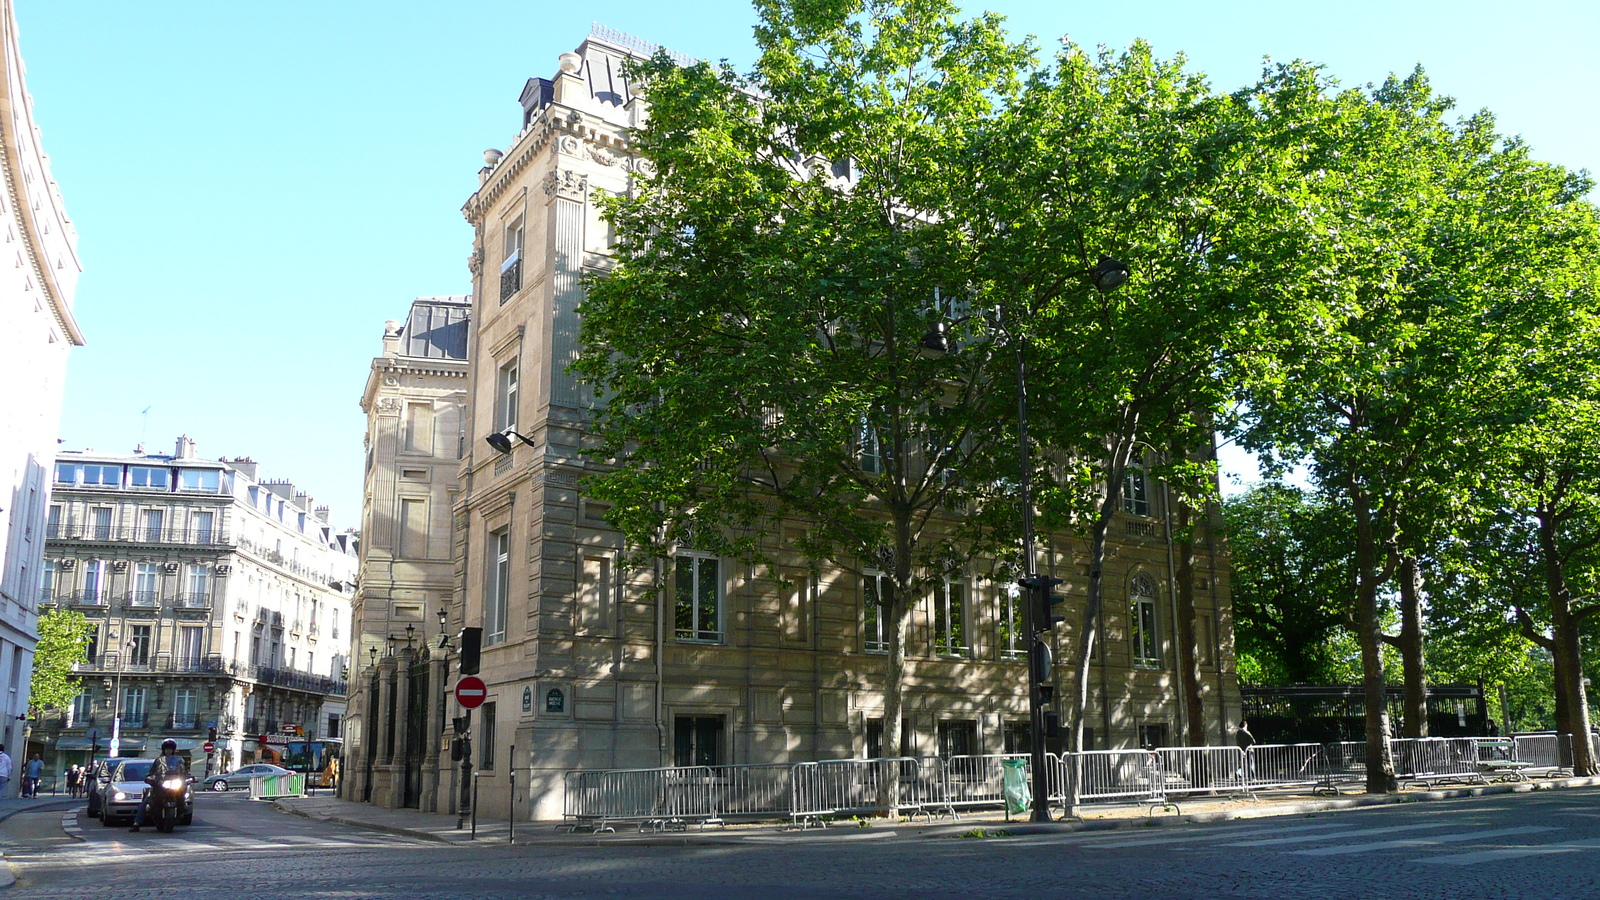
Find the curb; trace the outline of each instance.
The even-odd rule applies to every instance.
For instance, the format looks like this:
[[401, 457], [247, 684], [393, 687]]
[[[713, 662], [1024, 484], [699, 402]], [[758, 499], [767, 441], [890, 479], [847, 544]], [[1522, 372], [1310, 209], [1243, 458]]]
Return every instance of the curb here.
[[428, 832], [337, 816], [314, 816], [307, 812], [282, 805], [278, 800], [271, 801], [274, 808], [281, 812], [298, 817], [401, 836], [424, 839], [446, 844], [457, 843]]
[[[54, 800], [32, 805], [19, 807], [0, 814], [0, 823], [20, 813], [38, 811], [69, 810], [82, 804], [83, 800], [75, 799]], [[16, 882], [16, 877], [4, 855], [0, 852], [0, 890], [11, 888]]]

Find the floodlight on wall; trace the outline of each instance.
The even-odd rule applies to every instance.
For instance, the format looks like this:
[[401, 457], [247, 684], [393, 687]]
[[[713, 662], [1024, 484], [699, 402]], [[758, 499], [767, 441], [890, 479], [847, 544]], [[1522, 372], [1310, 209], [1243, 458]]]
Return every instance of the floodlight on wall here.
[[513, 446], [512, 437], [517, 438], [529, 446], [537, 446], [531, 439], [515, 431], [509, 430], [493, 433], [487, 436], [485, 440], [492, 448], [501, 453], [509, 453]]

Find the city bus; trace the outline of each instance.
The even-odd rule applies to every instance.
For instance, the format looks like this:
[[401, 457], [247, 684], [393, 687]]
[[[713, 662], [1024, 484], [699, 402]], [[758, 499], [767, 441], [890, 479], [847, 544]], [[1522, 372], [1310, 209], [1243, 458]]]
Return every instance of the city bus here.
[[307, 773], [307, 786], [329, 788], [336, 786], [342, 754], [342, 739], [323, 738], [311, 740], [292, 740], [286, 743], [279, 764], [291, 771]]

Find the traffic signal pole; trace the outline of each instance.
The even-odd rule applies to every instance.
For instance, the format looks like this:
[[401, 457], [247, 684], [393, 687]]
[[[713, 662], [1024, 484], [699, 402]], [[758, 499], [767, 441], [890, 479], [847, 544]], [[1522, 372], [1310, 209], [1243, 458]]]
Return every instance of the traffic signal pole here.
[[1021, 511], [1022, 517], [1022, 546], [1025, 600], [1025, 631], [1029, 639], [1028, 678], [1033, 812], [1030, 820], [1037, 822], [1051, 822], [1046, 764], [1044, 704], [1040, 689], [1041, 651], [1049, 652], [1037, 635], [1048, 625], [1048, 615], [1044, 623], [1036, 621], [1037, 607], [1043, 605], [1048, 614], [1048, 602], [1041, 604], [1034, 595], [1038, 577], [1035, 567], [1030, 448], [1028, 435], [1025, 356], [1028, 340], [1020, 334], [1016, 340]]

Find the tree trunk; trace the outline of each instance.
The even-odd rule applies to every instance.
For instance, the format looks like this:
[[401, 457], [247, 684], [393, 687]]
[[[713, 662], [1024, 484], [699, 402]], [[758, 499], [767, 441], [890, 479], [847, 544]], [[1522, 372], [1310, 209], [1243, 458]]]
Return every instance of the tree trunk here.
[[[1076, 701], [1073, 712], [1073, 723], [1070, 738], [1070, 750], [1076, 754], [1084, 749], [1084, 728], [1090, 689], [1091, 668], [1095, 644], [1098, 638], [1098, 624], [1103, 594], [1103, 571], [1108, 523], [1114, 512], [1113, 498], [1120, 492], [1108, 489], [1108, 495], [1091, 528], [1089, 575], [1082, 625], [1078, 642], [1075, 677]], [[1068, 811], [1075, 811], [1079, 803], [1080, 785], [1075, 773], [1069, 780]]]
[[1541, 504], [1538, 514], [1540, 547], [1551, 614], [1557, 726], [1558, 732], [1571, 735], [1573, 771], [1575, 775], [1594, 775], [1597, 770], [1590, 735], [1590, 719], [1583, 677], [1581, 642], [1582, 620], [1573, 610], [1570, 589], [1565, 579], [1558, 541], [1558, 526], [1552, 506]]
[[[886, 757], [900, 756], [904, 702], [905, 649], [908, 626], [913, 605], [911, 555], [910, 518], [908, 514], [896, 517], [894, 558], [884, 605], [884, 613], [889, 616], [887, 669], [884, 696], [883, 742], [880, 751]], [[885, 765], [881, 774], [879, 804], [885, 808], [887, 817], [894, 820], [898, 814], [900, 764]]]
[[[1177, 659], [1181, 674], [1184, 694], [1183, 698], [1187, 731], [1186, 741], [1189, 746], [1205, 746], [1207, 742], [1197, 639], [1194, 588], [1194, 543], [1190, 528], [1192, 511], [1188, 504], [1179, 502], [1177, 513], [1176, 570], [1175, 574], [1177, 610]], [[1227, 735], [1221, 735], [1218, 743], [1225, 743]]]
[[1381, 575], [1378, 558], [1380, 545], [1375, 533], [1371, 510], [1364, 491], [1352, 483], [1350, 493], [1356, 521], [1355, 563], [1356, 571], [1356, 621], [1362, 661], [1364, 690], [1367, 788], [1368, 793], [1390, 793], [1397, 789], [1390, 745], [1385, 676], [1381, 654], [1382, 636], [1377, 595]]
[[1408, 738], [1428, 737], [1426, 700], [1427, 690], [1421, 596], [1422, 578], [1416, 559], [1408, 555], [1403, 557], [1400, 566], [1400, 583], [1402, 626], [1397, 646], [1401, 654], [1404, 680], [1403, 718], [1403, 735]]

